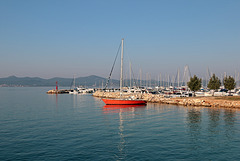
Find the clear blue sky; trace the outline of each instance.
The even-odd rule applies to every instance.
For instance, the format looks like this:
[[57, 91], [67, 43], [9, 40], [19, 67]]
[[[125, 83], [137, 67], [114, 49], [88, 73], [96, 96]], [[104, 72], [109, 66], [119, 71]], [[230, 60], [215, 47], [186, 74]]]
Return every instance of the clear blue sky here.
[[205, 77], [207, 67], [214, 73], [219, 74], [225, 72], [232, 75], [235, 71], [240, 72], [240, 1], [236, 0], [120, 0], [25, 0], [0, 0], [0, 77], [6, 77], [11, 75], [48, 78], [57, 77], [66, 77], [71, 78], [75, 73], [77, 77], [81, 76], [96, 75], [107, 77], [109, 73], [116, 53], [122, 37], [125, 38], [125, 52], [131, 60], [135, 75], [138, 75], [139, 69], [142, 69], [143, 75], [148, 72], [153, 78], [160, 73], [165, 74], [175, 75], [179, 67], [182, 73], [185, 65], [189, 65], [192, 75], [195, 74], [201, 77]]

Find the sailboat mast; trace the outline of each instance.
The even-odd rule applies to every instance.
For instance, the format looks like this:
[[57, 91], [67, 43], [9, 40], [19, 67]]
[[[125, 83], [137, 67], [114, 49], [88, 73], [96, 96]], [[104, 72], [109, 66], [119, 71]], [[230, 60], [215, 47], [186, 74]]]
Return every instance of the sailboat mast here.
[[73, 87], [74, 90], [75, 88], [75, 74], [74, 74]]
[[[131, 68], [132, 70], [131, 65], [131, 61], [129, 65], [130, 65], [129, 69], [130, 68], [129, 72], [129, 76], [130, 78], [129, 77], [130, 81], [130, 85], [129, 86], [131, 90]], [[235, 78], [235, 80], [236, 80], [236, 79]]]
[[122, 39], [122, 44], [121, 57], [121, 68], [120, 81], [120, 98], [122, 95], [122, 90], [123, 76], [123, 43], [124, 39]]
[[178, 88], [179, 86], [179, 81], [180, 83], [179, 78], [180, 78], [179, 75], [179, 67], [178, 70]]

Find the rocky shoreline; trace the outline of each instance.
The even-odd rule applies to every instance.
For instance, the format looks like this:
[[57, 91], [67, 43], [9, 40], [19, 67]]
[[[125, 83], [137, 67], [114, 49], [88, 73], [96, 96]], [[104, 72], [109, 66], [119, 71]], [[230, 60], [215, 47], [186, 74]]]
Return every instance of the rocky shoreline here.
[[[158, 103], [167, 104], [171, 104], [187, 106], [195, 106], [214, 107], [235, 108], [239, 108], [240, 110], [240, 98], [239, 96], [235, 96], [215, 97], [191, 97], [185, 98], [187, 97], [171, 98], [164, 98], [163, 95], [155, 94], [143, 93], [145, 94], [124, 94], [123, 98], [124, 97], [127, 98], [129, 97], [138, 98], [148, 101], [146, 102]], [[113, 98], [119, 98], [120, 95], [119, 92], [107, 92], [97, 91], [92, 95], [96, 97]]]

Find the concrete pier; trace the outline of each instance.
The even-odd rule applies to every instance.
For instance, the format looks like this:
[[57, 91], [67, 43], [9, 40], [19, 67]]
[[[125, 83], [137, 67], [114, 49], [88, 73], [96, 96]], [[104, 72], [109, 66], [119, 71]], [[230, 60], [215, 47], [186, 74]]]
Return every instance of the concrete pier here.
[[49, 90], [49, 91], [45, 93], [50, 94], [64, 94], [69, 93], [69, 90], [59, 90], [51, 89], [53, 90]]

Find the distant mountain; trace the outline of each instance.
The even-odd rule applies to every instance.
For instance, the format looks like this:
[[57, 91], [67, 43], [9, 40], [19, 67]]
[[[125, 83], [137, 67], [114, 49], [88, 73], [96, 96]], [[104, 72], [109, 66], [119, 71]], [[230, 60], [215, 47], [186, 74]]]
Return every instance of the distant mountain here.
[[[44, 86], [54, 86], [56, 85], [56, 81], [58, 81], [58, 85], [61, 87], [62, 86], [68, 87], [70, 88], [73, 84], [73, 78], [61, 78], [57, 77], [49, 79], [45, 79], [37, 77], [23, 77], [9, 76], [11, 77], [4, 78], [0, 78], [0, 86], [27, 86], [31, 87]], [[93, 75], [85, 77], [80, 77], [75, 79], [75, 85], [78, 86], [99, 87], [102, 87], [102, 85], [105, 86], [106, 82], [106, 78], [101, 77]], [[111, 80], [111, 83], [115, 85], [119, 84], [119, 81], [117, 80]]]
[[[54, 86], [56, 85], [56, 81], [58, 81], [58, 83], [59, 87], [63, 87], [68, 88], [72, 87], [73, 83], [73, 78], [63, 78], [57, 77], [49, 79], [45, 79], [37, 77], [21, 77], [12, 76], [4, 78], [0, 78], [0, 87], [8, 87], [23, 86], [30, 87], [49, 86]], [[78, 86], [94, 87], [98, 88], [99, 87], [105, 87], [106, 83], [106, 78], [101, 77], [94, 75], [90, 75], [92, 76], [80, 77], [76, 78], [75, 81], [75, 85]], [[151, 82], [147, 82], [144, 80], [140, 83], [139, 79], [138, 81], [137, 79], [136, 84], [133, 79], [132, 81], [132, 85], [138, 85], [142, 84], [142, 86], [155, 86], [159, 85], [159, 82], [152, 80]], [[115, 80], [113, 79], [109, 81], [108, 88], [117, 87], [119, 87], [119, 80]], [[124, 80], [124, 85], [129, 85], [131, 81], [127, 80]], [[163, 84], [168, 85], [168, 82], [161, 82], [161, 86]], [[205, 86], [206, 82], [207, 81], [203, 80], [203, 85]], [[239, 80], [236, 85], [240, 84]], [[177, 86], [176, 82], [174, 85]], [[181, 86], [182, 82], [180, 82]]]

